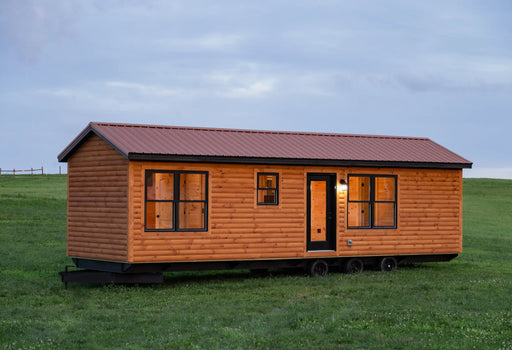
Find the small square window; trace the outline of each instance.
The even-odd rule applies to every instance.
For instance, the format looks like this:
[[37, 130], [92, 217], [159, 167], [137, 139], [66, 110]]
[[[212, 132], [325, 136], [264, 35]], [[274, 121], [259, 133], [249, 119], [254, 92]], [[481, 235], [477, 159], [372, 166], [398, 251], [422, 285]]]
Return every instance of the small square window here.
[[279, 177], [278, 173], [257, 173], [257, 205], [278, 205], [278, 181]]

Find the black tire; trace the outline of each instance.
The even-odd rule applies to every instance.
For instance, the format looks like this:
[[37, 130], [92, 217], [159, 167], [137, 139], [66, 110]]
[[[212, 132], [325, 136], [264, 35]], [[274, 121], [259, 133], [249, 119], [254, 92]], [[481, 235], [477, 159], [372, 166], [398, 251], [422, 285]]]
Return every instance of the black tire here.
[[385, 257], [381, 259], [379, 265], [380, 271], [393, 271], [397, 269], [398, 265], [397, 260], [393, 257]]
[[309, 266], [308, 271], [310, 276], [313, 277], [321, 276], [322, 277], [326, 276], [328, 273], [328, 264], [323, 260], [314, 260]]
[[354, 274], [363, 272], [364, 268], [364, 264], [362, 260], [358, 258], [351, 258], [345, 263], [345, 267], [344, 269], [345, 273], [350, 274]]

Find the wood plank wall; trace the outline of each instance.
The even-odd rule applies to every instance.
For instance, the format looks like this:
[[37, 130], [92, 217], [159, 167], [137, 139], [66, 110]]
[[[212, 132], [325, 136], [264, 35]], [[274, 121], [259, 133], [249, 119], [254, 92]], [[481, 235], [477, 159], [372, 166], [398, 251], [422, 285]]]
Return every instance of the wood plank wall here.
[[[198, 260], [254, 259], [301, 257], [305, 251], [305, 172], [289, 167], [272, 168], [241, 165], [214, 165], [166, 163], [132, 162], [130, 166], [132, 207], [131, 211], [133, 219], [130, 223], [130, 261], [134, 262]], [[144, 173], [146, 169], [205, 171], [209, 171], [208, 216], [208, 224], [209, 228], [207, 232], [144, 232]], [[257, 172], [279, 172], [279, 206], [258, 206], [256, 196]]]
[[68, 161], [67, 256], [119, 261], [128, 261], [128, 161], [109, 145], [93, 133]]
[[[351, 168], [349, 173], [358, 174], [384, 174], [398, 175], [398, 198], [397, 229], [350, 229], [342, 233], [341, 250], [341, 255], [345, 256], [360, 255], [431, 254], [460, 253], [462, 249], [462, 170], [420, 169], [387, 169]], [[352, 247], [348, 247], [347, 242], [350, 238], [353, 242]]]
[[[290, 166], [272, 167], [244, 165], [189, 164], [173, 163], [130, 162], [130, 239], [129, 262], [140, 262], [293, 258], [315, 256], [357, 256], [408, 254], [428, 254], [459, 253], [462, 248], [462, 170], [454, 170], [351, 168], [325, 168]], [[338, 192], [337, 240], [337, 252], [306, 252], [306, 176], [308, 172], [336, 173], [339, 179], [346, 179], [348, 173], [359, 174], [379, 174], [398, 175], [398, 198], [397, 229], [369, 229], [346, 230], [346, 192]], [[144, 232], [144, 173], [146, 169], [209, 171], [208, 232]], [[279, 206], [256, 206], [256, 188], [258, 172], [279, 172]], [[354, 243], [350, 248], [346, 242], [350, 239]]]

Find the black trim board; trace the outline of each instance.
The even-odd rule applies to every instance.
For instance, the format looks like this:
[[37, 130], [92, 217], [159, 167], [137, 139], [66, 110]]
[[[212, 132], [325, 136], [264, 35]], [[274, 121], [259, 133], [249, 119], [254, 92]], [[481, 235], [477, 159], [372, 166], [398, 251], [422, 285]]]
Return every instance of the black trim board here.
[[131, 161], [149, 161], [172, 162], [197, 163], [215, 163], [238, 164], [275, 165], [323, 166], [352, 167], [369, 167], [392, 168], [417, 168], [440, 169], [454, 169], [471, 168], [473, 163], [440, 163], [418, 162], [384, 161], [343, 160], [323, 159], [276, 158], [246, 157], [216, 156], [173, 155], [157, 154], [147, 154], [129, 153], [127, 158]]
[[76, 267], [91, 270], [102, 271], [116, 273], [123, 273], [131, 269], [132, 264], [128, 263], [98, 260], [83, 258], [71, 258]]

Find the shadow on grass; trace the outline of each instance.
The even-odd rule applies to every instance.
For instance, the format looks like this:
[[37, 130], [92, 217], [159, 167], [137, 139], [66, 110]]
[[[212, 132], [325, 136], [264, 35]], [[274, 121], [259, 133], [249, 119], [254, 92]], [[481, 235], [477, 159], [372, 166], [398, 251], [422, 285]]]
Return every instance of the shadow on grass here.
[[[249, 270], [224, 270], [206, 271], [184, 272], [168, 272], [164, 273], [164, 285], [176, 285], [196, 283], [199, 284], [213, 282], [233, 281], [237, 282], [262, 279], [301, 278], [308, 279], [323, 277], [310, 277], [304, 269], [300, 268], [291, 268], [287, 269], [279, 269]], [[410, 271], [419, 270], [433, 269], [437, 270], [446, 268], [445, 265], [437, 263], [423, 263], [421, 264], [407, 264], [399, 266], [399, 270]], [[388, 274], [394, 272], [382, 272], [375, 268], [367, 267], [362, 273], [363, 275], [367, 273], [377, 273]], [[331, 269], [328, 275], [348, 275], [338, 269]]]
[[303, 269], [297, 268], [295, 269], [279, 269], [257, 270], [253, 271], [249, 270], [224, 270], [204, 271], [182, 272], [168, 272], [164, 273], [164, 285], [175, 285], [196, 283], [200, 284], [203, 283], [225, 281], [232, 281], [239, 282], [249, 280], [254, 280], [272, 278], [301, 277], [308, 277]]

